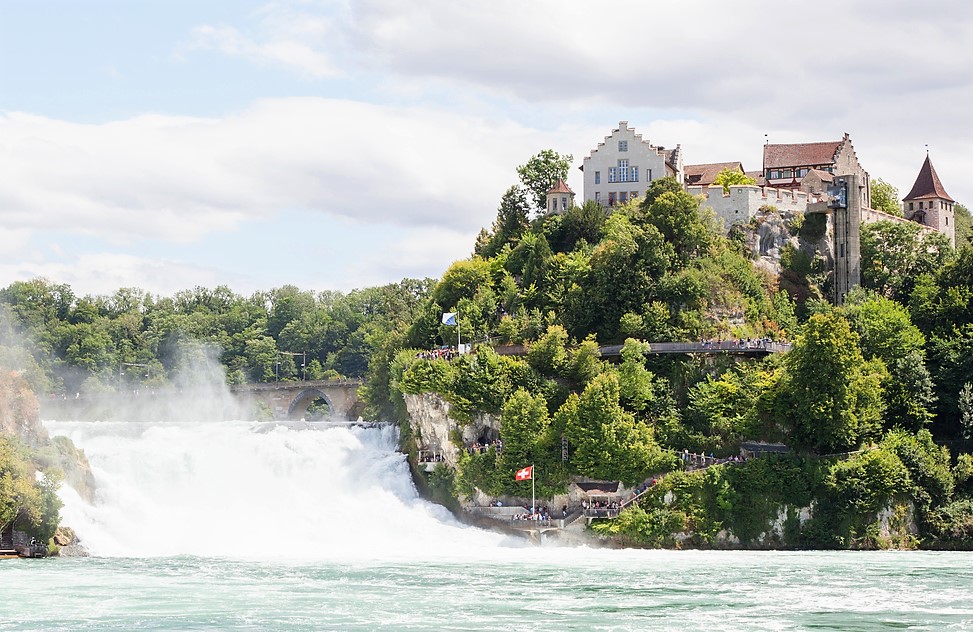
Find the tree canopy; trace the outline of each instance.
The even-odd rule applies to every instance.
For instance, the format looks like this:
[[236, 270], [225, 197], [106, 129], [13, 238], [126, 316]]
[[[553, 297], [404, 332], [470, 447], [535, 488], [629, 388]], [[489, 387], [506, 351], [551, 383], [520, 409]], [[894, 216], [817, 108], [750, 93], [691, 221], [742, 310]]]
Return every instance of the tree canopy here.
[[546, 149], [533, 156], [525, 163], [517, 167], [517, 172], [524, 187], [533, 197], [536, 212], [543, 212], [546, 206], [546, 193], [561, 179], [566, 180], [573, 158], [571, 154], [561, 154], [551, 149]]

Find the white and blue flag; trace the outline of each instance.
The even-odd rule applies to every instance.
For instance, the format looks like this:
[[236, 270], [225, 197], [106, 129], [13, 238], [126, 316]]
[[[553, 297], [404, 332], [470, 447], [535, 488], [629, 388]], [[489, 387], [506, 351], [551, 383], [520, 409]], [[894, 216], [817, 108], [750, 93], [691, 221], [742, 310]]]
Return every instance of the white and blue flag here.
[[442, 323], [445, 325], [456, 326], [457, 322], [456, 318], [457, 314], [455, 313], [443, 313], [442, 318]]

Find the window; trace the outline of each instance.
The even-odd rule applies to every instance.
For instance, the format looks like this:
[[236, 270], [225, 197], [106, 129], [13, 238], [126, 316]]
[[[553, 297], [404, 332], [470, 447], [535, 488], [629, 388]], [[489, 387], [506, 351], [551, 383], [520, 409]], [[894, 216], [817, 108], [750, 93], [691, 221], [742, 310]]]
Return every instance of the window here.
[[919, 209], [922, 210], [923, 208], [924, 203], [921, 200], [919, 203]]
[[842, 258], [844, 257], [844, 252], [845, 248], [843, 247], [846, 246], [842, 243], [841, 245], [840, 243], [839, 253], [839, 257]]
[[913, 202], [909, 202], [909, 210], [912, 211], [914, 210], [914, 204]]
[[647, 169], [646, 174], [646, 182], [651, 182], [652, 180], [652, 171], [651, 169]]
[[627, 152], [628, 150], [628, 142], [629, 141], [626, 140], [622, 141], [618, 141], [618, 151], [621, 152]]
[[595, 202], [600, 204], [600, 192], [595, 192]]
[[639, 168], [636, 166], [634, 166], [630, 168], [630, 176], [629, 181], [634, 182], [638, 182], [638, 172]]
[[567, 197], [562, 197], [561, 200], [561, 206], [562, 210], [566, 210], [567, 208]]
[[609, 183], [613, 183], [617, 181], [616, 176], [616, 168], [614, 167], [610, 167], [609, 170]]
[[600, 171], [595, 171], [594, 174], [594, 184], [600, 184], [601, 182], [601, 178]]
[[622, 204], [626, 203], [628, 198], [627, 197], [627, 192], [624, 192], [624, 191], [619, 193], [619, 202]]
[[945, 225], [949, 226], [949, 219], [947, 215], [945, 218]]
[[613, 192], [609, 192], [608, 197], [608, 203], [609, 207], [613, 207], [615, 204], [615, 193]]
[[786, 178], [790, 178], [794, 177], [794, 173], [792, 169], [784, 169], [781, 177]]
[[623, 182], [628, 181], [629, 174], [628, 159], [619, 159], [617, 168], [618, 180], [616, 181]]
[[556, 212], [557, 210], [557, 202], [556, 198], [552, 198], [551, 201], [551, 207], [550, 211], [552, 212]]

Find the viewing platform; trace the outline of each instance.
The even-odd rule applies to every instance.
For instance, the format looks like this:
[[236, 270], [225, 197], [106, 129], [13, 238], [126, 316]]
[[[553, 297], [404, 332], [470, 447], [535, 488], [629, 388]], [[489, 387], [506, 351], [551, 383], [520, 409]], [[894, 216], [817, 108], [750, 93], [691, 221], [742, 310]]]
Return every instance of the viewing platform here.
[[[789, 352], [793, 344], [766, 340], [724, 340], [722, 341], [673, 342], [648, 342], [649, 348], [645, 355], [700, 354], [723, 354], [753, 356], [761, 356], [772, 354]], [[526, 355], [527, 350], [525, 345], [496, 345], [494, 348], [499, 355]], [[623, 345], [608, 345], [599, 347], [601, 357], [610, 357], [619, 356]]]

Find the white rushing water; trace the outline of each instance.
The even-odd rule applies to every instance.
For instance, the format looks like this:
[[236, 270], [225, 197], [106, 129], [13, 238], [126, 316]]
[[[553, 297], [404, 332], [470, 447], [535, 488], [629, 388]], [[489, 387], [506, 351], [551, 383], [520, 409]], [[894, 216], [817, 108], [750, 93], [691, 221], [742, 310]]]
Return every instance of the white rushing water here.
[[418, 498], [403, 455], [395, 451], [396, 434], [394, 428], [374, 429], [319, 425], [281, 425], [246, 422], [169, 423], [82, 422], [48, 422], [50, 433], [67, 435], [87, 454], [98, 486], [94, 504], [87, 504], [66, 485], [62, 491], [62, 522], [73, 527], [91, 553], [101, 556], [162, 556], [185, 555], [319, 559], [405, 557], [435, 553], [440, 556], [466, 553], [472, 548], [500, 545], [500, 536], [459, 525], [444, 508]]
[[973, 567], [968, 553], [852, 552], [648, 551], [537, 547], [458, 524], [445, 510], [417, 497], [403, 455], [396, 452], [394, 430], [335, 428], [315, 430], [247, 422], [165, 423], [160, 424], [49, 422], [50, 432], [70, 436], [88, 455], [98, 484], [97, 499], [90, 505], [65, 488], [63, 522], [74, 527], [95, 557], [0, 561], [0, 630], [368, 630], [494, 630], [498, 629], [735, 631], [742, 630], [973, 630]]

